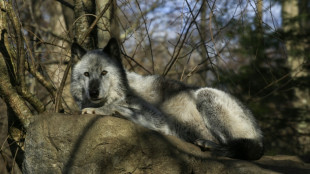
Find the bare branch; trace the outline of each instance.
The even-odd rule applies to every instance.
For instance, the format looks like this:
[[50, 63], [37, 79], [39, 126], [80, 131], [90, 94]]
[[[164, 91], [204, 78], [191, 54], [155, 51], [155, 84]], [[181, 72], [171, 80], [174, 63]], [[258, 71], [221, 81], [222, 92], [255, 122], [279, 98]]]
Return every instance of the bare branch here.
[[23, 45], [23, 37], [21, 31], [21, 25], [18, 18], [14, 12], [12, 7], [10, 3], [7, 3], [6, 6], [7, 13], [13, 25], [14, 30], [16, 35], [17, 53], [18, 51], [17, 58], [17, 82], [20, 87], [23, 88], [26, 86], [25, 83], [25, 76], [24, 72], [25, 66], [24, 68], [25, 57], [25, 53]]
[[72, 58], [71, 56], [69, 63], [66, 68], [64, 74], [60, 85], [56, 94], [55, 103], [55, 112], [59, 112], [63, 109], [61, 103], [61, 98], [62, 94], [65, 84], [67, 77], [68, 77], [69, 71], [72, 65]]
[[23, 125], [26, 129], [29, 126], [31, 117], [33, 116], [30, 110], [24, 102], [23, 100], [18, 94], [14, 87], [11, 85], [9, 75], [8, 77], [8, 72], [5, 64], [3, 55], [1, 53], [0, 56], [0, 93], [5, 102], [12, 108], [15, 114], [16, 114]]
[[60, 2], [61, 4], [73, 10], [74, 10], [74, 6], [71, 4], [63, 0], [54, 0]]
[[[87, 31], [86, 29], [90, 27], [90, 23], [89, 14], [93, 15], [94, 14], [95, 14], [92, 3], [96, 2], [93, 0], [86, 1], [80, 0], [75, 0], [74, 3], [74, 9], [75, 19], [76, 19], [74, 23], [75, 33], [78, 43], [82, 43], [83, 47], [89, 49], [94, 49], [96, 46], [93, 44], [98, 44], [92, 39], [97, 39], [95, 38], [89, 37], [89, 35], [86, 35], [86, 38], [84, 38], [85, 32]], [[86, 10], [87, 8], [87, 12]]]
[[[200, 29], [199, 25], [198, 25], [196, 20], [193, 20], [194, 23], [198, 32], [200, 37], [203, 44], [202, 45], [207, 56], [207, 60], [208, 59], [210, 64], [213, 71], [215, 72], [213, 65], [213, 63], [208, 53], [207, 46], [206, 48], [205, 42], [205, 38], [200, 30]], [[192, 17], [192, 18], [196, 18], [195, 17], [191, 8], [187, 0], [186, 1], [186, 3], [190, 11], [190, 13]], [[205, 10], [204, 8], [206, 7], [205, 2], [204, 0], [202, 2], [200, 11], [204, 9]], [[204, 56], [203, 59], [205, 58]], [[211, 23], [210, 24], [211, 26]]]
[[[25, 42], [24, 37], [21, 31], [21, 25], [18, 18], [13, 10], [12, 6], [8, 2], [7, 7], [7, 13], [9, 17], [11, 22], [13, 23], [13, 27], [15, 30], [16, 34], [17, 52], [18, 52], [17, 59], [17, 81], [18, 85], [16, 87], [17, 92], [23, 96], [39, 113], [42, 113], [45, 109], [45, 108], [42, 102], [36, 97], [31, 94], [26, 87], [25, 76], [25, 63], [23, 63], [27, 60], [25, 58], [26, 56], [24, 48], [24, 40]], [[28, 44], [26, 41], [25, 43]], [[7, 47], [6, 50], [8, 50]]]
[[[171, 60], [167, 65], [165, 68], [165, 70], [163, 74], [163, 76], [166, 76], [172, 67], [176, 62], [179, 58], [179, 55], [187, 38], [187, 36], [191, 27], [194, 23], [194, 22], [198, 16], [201, 10], [202, 6], [203, 7], [201, 4], [201, 6], [196, 15], [195, 15], [190, 23], [187, 28], [185, 32], [184, 29], [185, 31], [185, 26], [184, 28], [181, 35], [180, 36], [176, 46], [175, 47], [173, 54], [173, 56]], [[182, 35], [183, 37], [183, 33], [184, 35], [183, 39], [181, 42]], [[178, 45], [180, 41], [181, 41], [180, 45], [178, 48]], [[177, 47], [178, 49], [176, 52]]]
[[114, 0], [109, 0], [109, 1], [105, 6], [103, 10], [102, 10], [98, 16], [96, 16], [96, 18], [90, 26], [89, 28], [85, 33], [82, 38], [82, 41], [81, 43], [82, 45], [84, 41], [94, 28], [97, 24], [98, 23], [100, 18], [102, 18], [102, 17], [109, 8], [113, 1]]
[[148, 73], [151, 74], [153, 74], [143, 66], [133, 58], [127, 55], [128, 54], [122, 54], [127, 57], [125, 58], [128, 58], [135, 63], [140, 67]]
[[150, 50], [151, 55], [152, 69], [154, 75], [155, 72], [154, 58], [153, 54], [152, 43], [149, 33], [147, 23], [146, 25], [146, 20], [142, 12], [139, 2], [136, 0], [136, 3], [138, 7], [141, 14], [141, 16], [143, 20], [143, 22], [145, 26], [146, 33], [148, 38]]
[[[1, 21], [2, 23], [0, 24], [1, 38], [0, 44], [2, 49], [0, 51], [1, 52], [0, 57], [0, 93], [2, 97], [13, 111], [25, 128], [27, 128], [30, 122], [30, 118], [32, 117], [32, 114], [30, 110], [24, 102], [22, 98], [17, 92], [14, 85], [16, 85], [14, 75], [13, 77], [12, 71], [8, 71], [7, 66], [7, 64], [9, 68], [13, 68], [11, 63], [9, 62], [11, 61], [9, 52], [6, 48], [7, 37], [6, 32], [6, 15], [10, 15], [10, 18], [15, 17], [11, 14], [7, 13], [12, 13], [12, 9], [10, 5], [7, 3], [2, 2], [4, 3], [0, 3], [0, 5], [2, 9], [6, 9], [6, 13], [1, 11]], [[22, 72], [20, 75], [23, 76]]]
[[34, 69], [34, 67], [29, 67], [26, 63], [26, 67], [29, 72], [38, 80], [41, 85], [43, 85], [52, 96], [54, 99], [56, 96], [56, 92], [57, 90], [51, 82], [46, 80], [46, 76], [45, 78], [41, 73]]

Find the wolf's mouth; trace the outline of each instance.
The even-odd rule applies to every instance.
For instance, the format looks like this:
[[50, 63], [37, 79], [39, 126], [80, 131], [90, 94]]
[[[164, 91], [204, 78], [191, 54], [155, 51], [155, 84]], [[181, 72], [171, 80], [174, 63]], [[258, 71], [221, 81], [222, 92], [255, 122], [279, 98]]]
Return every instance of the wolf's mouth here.
[[96, 103], [104, 102], [106, 99], [104, 98], [90, 98], [91, 102]]

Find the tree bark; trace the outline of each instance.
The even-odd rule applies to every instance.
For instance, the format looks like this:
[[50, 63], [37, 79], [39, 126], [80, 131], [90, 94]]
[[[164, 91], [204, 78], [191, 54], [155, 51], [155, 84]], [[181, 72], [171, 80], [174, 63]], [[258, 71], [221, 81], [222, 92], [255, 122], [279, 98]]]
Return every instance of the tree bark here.
[[[304, 42], [297, 42], [292, 39], [297, 37], [302, 34], [303, 29], [300, 22], [298, 21], [300, 10], [298, 5], [298, 1], [284, 0], [282, 5], [282, 9], [283, 29], [285, 33], [289, 33], [292, 38], [287, 38], [285, 42], [287, 53], [287, 64], [291, 71], [291, 78], [296, 80], [298, 78], [304, 77], [308, 77], [309, 74], [304, 67], [307, 61], [306, 57], [310, 55], [302, 55], [306, 49]], [[309, 89], [299, 89], [298, 86], [294, 90], [296, 99], [293, 102], [294, 107], [302, 109], [306, 109], [309, 110], [310, 104], [310, 93]], [[304, 38], [299, 38], [302, 40]]]
[[96, 14], [99, 15], [108, 3], [112, 3], [109, 6], [109, 8], [105, 13], [104, 17], [100, 18], [100, 19], [97, 24], [98, 28], [97, 32], [98, 42], [98, 46], [99, 48], [103, 48], [111, 37], [113, 37], [117, 39], [118, 40], [120, 35], [119, 26], [117, 16], [117, 7], [116, 0], [97, 0], [97, 7]]
[[74, 24], [75, 30], [75, 36], [77, 40], [83, 47], [88, 49], [92, 49], [96, 48], [97, 41], [97, 37], [92, 37], [94, 32], [93, 31], [91, 35], [86, 36], [86, 38], [83, 37], [84, 35], [90, 27], [90, 26], [92, 22], [95, 18], [94, 16], [95, 12], [95, 0], [74, 0], [74, 6], [75, 22], [75, 26]]
[[255, 56], [256, 54], [256, 61], [258, 65], [265, 61], [264, 48], [264, 36], [263, 19], [263, 0], [258, 0], [256, 6], [257, 10], [256, 19], [256, 29], [257, 33], [256, 50]]
[[[307, 39], [309, 36], [303, 35], [306, 28], [303, 25], [303, 20], [302, 22], [303, 15], [300, 14], [302, 8], [308, 8], [306, 7], [300, 6], [299, 2], [310, 3], [306, 1], [284, 0], [282, 6], [282, 12], [283, 28], [286, 38], [285, 42], [287, 54], [287, 65], [289, 68], [291, 73], [290, 74], [294, 84], [294, 88], [293, 89], [294, 95], [291, 102], [294, 109], [297, 110], [296, 117], [302, 120], [300, 121], [294, 126], [297, 132], [298, 136], [299, 149], [298, 153], [302, 154], [306, 153], [310, 151], [309, 142], [310, 144], [309, 137], [310, 132], [309, 121], [303, 121], [304, 120], [310, 120], [310, 92], [309, 87], [305, 79], [309, 79], [309, 71], [305, 68], [309, 57], [307, 45]], [[307, 85], [302, 85], [305, 83]], [[309, 31], [309, 28], [306, 30]]]
[[[8, 71], [7, 66], [14, 69], [14, 68], [11, 64], [11, 60], [10, 55], [5, 43], [7, 42], [7, 31], [6, 16], [6, 12], [2, 11], [1, 12], [0, 29], [1, 33], [0, 44], [1, 49], [0, 60], [0, 92], [1, 96], [4, 100], [12, 109], [23, 125], [24, 127], [28, 127], [32, 114], [22, 98], [17, 92], [14, 85], [17, 85], [12, 78], [15, 78], [14, 74], [11, 73], [15, 72], [12, 70]], [[9, 5], [8, 4], [0, 3], [1, 7], [1, 9], [7, 9], [4, 7]]]
[[[7, 2], [1, 1], [0, 4], [1, 11], [0, 12], [0, 30], [1, 34], [0, 41], [0, 97], [5, 101], [7, 106], [8, 126], [8, 135], [9, 133], [8, 141], [12, 155], [13, 155], [17, 164], [21, 169], [23, 158], [23, 142], [25, 137], [25, 133], [24, 129], [28, 127], [33, 116], [29, 108], [26, 104], [24, 99], [29, 99], [33, 96], [27, 96], [23, 98], [23, 95], [28, 94], [27, 92], [23, 91], [25, 86], [23, 87], [20, 82], [21, 78], [24, 78], [24, 69], [24, 65], [21, 66], [21, 64], [25, 64], [23, 58], [19, 58], [24, 55], [22, 49], [24, 49], [19, 42], [22, 42], [21, 35], [20, 31], [16, 33], [16, 30], [20, 29], [17, 19], [13, 16], [14, 14], [11, 4]], [[13, 22], [12, 26], [15, 31], [15, 36], [17, 39], [12, 41], [16, 41], [17, 48], [20, 49], [16, 55], [10, 51], [15, 49], [11, 48], [11, 44], [9, 44], [8, 38], [9, 26], [7, 18], [9, 18], [11, 23]], [[18, 67], [14, 66], [16, 65], [13, 61], [13, 56], [20, 56], [17, 58], [20, 62], [17, 63]]]

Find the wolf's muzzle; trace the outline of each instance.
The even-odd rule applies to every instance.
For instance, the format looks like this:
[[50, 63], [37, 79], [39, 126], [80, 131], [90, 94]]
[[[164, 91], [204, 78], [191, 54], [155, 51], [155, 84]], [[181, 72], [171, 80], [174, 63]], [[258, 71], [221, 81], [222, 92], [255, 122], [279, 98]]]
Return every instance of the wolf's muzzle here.
[[90, 81], [89, 86], [89, 92], [88, 90], [90, 98], [94, 99], [98, 99], [99, 93], [100, 84], [98, 79], [94, 79]]
[[98, 98], [99, 94], [99, 90], [97, 89], [90, 89], [89, 92], [90, 97], [93, 99], [94, 99]]

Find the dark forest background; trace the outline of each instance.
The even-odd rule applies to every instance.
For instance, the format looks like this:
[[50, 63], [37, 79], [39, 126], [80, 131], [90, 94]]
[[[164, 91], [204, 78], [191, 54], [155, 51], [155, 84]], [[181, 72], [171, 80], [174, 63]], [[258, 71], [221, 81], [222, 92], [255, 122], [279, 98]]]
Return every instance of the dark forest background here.
[[110, 37], [118, 38], [122, 46], [123, 62], [127, 69], [142, 74], [158, 74], [193, 85], [215, 87], [233, 94], [250, 108], [262, 127], [265, 137], [266, 155], [286, 154], [299, 156], [306, 162], [310, 161], [310, 59], [310, 0], [234, 0], [230, 1], [220, 0], [174, 0], [170, 1], [158, 0], [30, 0], [0, 0], [0, 27], [1, 31], [0, 52], [0, 173], [18, 173], [19, 169], [13, 160], [22, 161], [23, 143], [29, 121], [35, 115], [46, 112], [63, 112], [69, 114], [75, 113], [77, 108], [69, 92], [71, 62], [70, 57], [70, 46], [74, 38], [87, 49], [102, 48]]

